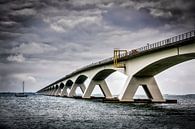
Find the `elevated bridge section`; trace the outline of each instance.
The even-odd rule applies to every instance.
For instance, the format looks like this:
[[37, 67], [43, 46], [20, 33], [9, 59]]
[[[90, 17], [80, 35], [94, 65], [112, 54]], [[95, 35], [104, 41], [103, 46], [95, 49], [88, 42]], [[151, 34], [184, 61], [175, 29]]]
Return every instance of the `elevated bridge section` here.
[[[124, 74], [128, 76], [124, 86], [123, 87], [121, 92], [118, 97], [118, 101], [134, 101], [133, 97], [135, 93], [139, 86], [142, 86], [146, 93], [149, 99], [153, 102], [161, 102], [165, 101], [159, 89], [159, 87], [155, 79], [155, 75], [156, 75], [169, 68], [180, 63], [190, 60], [195, 59], [195, 30], [169, 38], [155, 43], [149, 44], [145, 46], [122, 53], [124, 54], [117, 55], [115, 52], [115, 56], [86, 66], [75, 71], [67, 75], [36, 92], [45, 95], [59, 96], [63, 96], [72, 97], [76, 95], [76, 88], [80, 87], [83, 92], [82, 98], [90, 98], [93, 90], [97, 85], [100, 87], [104, 95], [107, 99], [113, 98], [112, 94], [105, 80], [111, 74], [116, 71], [124, 71]], [[91, 81], [87, 87], [84, 83], [88, 79]], [[124, 64], [117, 67], [117, 63]], [[70, 88], [70, 92], [66, 91]]]

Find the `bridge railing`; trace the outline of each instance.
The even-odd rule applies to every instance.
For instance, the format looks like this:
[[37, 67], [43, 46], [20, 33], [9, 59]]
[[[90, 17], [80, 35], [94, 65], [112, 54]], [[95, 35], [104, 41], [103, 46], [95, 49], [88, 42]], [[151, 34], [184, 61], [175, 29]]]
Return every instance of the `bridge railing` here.
[[[134, 49], [130, 51], [126, 54], [124, 54], [120, 55], [120, 59], [121, 58], [128, 56], [132, 56], [146, 51], [162, 47], [167, 45], [174, 44], [179, 44], [180, 42], [180, 41], [188, 39], [193, 38], [195, 37], [195, 30], [192, 30], [192, 31], [178, 35], [161, 41], [150, 44], [148, 44], [145, 46], [135, 49]], [[95, 63], [90, 64], [79, 69], [78, 69], [75, 71], [65, 76], [64, 78], [68, 77], [75, 74], [79, 72], [87, 69], [88, 68], [109, 62], [113, 61], [113, 57], [111, 57], [106, 59], [105, 59]], [[59, 80], [55, 82], [61, 81], [62, 80]], [[52, 85], [54, 84], [49, 84]]]
[[152, 49], [161, 47], [166, 45], [175, 43], [179, 43], [179, 41], [185, 40], [190, 38], [195, 37], [195, 30], [192, 30], [192, 31], [178, 35], [164, 40], [150, 44], [148, 44], [145, 46], [141, 47], [137, 49], [135, 49], [139, 52], [146, 51]]
[[[149, 43], [145, 46], [135, 49], [134, 49], [130, 51], [126, 54], [122, 54], [121, 53], [120, 58], [132, 55], [132, 56], [141, 52], [143, 52], [154, 49], [158, 48], [171, 44], [180, 43], [179, 41], [185, 40], [190, 38], [195, 37], [195, 30], [194, 30], [187, 32], [170, 38], [168, 38], [166, 39], [161, 41], [150, 44]], [[106, 59], [105, 59], [98, 62], [87, 65], [71, 73], [72, 74], [73, 74], [86, 69], [91, 67], [106, 63], [107, 62], [113, 61], [113, 57], [111, 57]]]
[[185, 40], [190, 38], [195, 37], [195, 30], [194, 30], [187, 32], [173, 37], [157, 42], [150, 44], [149, 43], [145, 46], [135, 49], [134, 49], [130, 51], [129, 51], [127, 55], [125, 54], [123, 54], [119, 57], [124, 57], [126, 56], [138, 54], [138, 53], [147, 51], [153, 49], [159, 48], [167, 45], [170, 44], [179, 43], [177, 44], [181, 43], [179, 41]]
[[[125, 54], [120, 55], [120, 57], [124, 57], [126, 56], [138, 54], [138, 53], [147, 51], [153, 49], [165, 46], [169, 44], [178, 43], [180, 42], [178, 41], [180, 41], [194, 37], [195, 37], [195, 30], [192, 31], [178, 35], [164, 40], [150, 44], [149, 43], [145, 46], [135, 49], [134, 49], [130, 51], [129, 51], [127, 55]], [[110, 57], [109, 59], [111, 59]]]

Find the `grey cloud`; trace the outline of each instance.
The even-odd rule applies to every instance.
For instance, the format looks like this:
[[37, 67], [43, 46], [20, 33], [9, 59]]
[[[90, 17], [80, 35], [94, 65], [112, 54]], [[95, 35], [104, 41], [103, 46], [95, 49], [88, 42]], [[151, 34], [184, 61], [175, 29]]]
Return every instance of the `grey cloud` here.
[[12, 55], [7, 57], [7, 60], [13, 62], [20, 62], [18, 63], [23, 62], [25, 61], [25, 59], [22, 54], [18, 54], [16, 55]]
[[46, 53], [52, 51], [56, 51], [56, 48], [47, 44], [41, 43], [32, 42], [30, 43], [25, 43], [27, 44], [22, 43], [20, 46], [16, 47], [11, 50], [12, 53], [16, 53], [31, 54], [37, 54]]
[[[179, 24], [183, 23], [184, 24], [189, 23], [186, 25], [190, 25], [192, 27], [194, 23], [193, 24], [195, 14], [194, 11], [195, 13], [194, 7], [195, 9], [195, 2], [192, 0], [187, 1], [187, 2], [183, 0], [174, 0], [170, 2], [169, 0], [166, 0], [162, 1], [152, 1], [154, 6], [148, 7], [149, 10], [150, 8], [150, 14], [152, 14], [152, 9], [157, 11], [156, 12], [155, 14], [154, 12], [154, 16], [156, 14], [157, 16], [157, 12], [160, 13], [162, 13], [163, 14], [158, 16], [160, 20], [162, 20], [167, 23], [174, 25], [175, 24]], [[169, 16], [167, 18], [167, 14], [168, 12]], [[187, 22], [191, 21], [190, 22], [190, 23]], [[187, 19], [189, 20], [186, 20]]]
[[155, 19], [150, 15], [144, 11], [137, 11], [133, 9], [126, 9], [118, 7], [114, 8], [112, 8], [105, 13], [103, 15], [104, 19], [114, 25], [122, 27], [131, 31], [140, 30], [138, 29], [143, 29], [145, 27], [152, 27], [154, 28], [159, 26], [162, 25], [160, 21], [161, 20]]
[[[5, 84], [12, 79], [16, 81], [19, 80], [16, 76], [20, 76], [26, 73], [38, 79], [35, 85], [40, 86], [55, 80], [68, 73], [84, 65], [112, 56], [112, 51], [115, 47], [119, 48], [130, 49], [143, 45], [147, 42], [152, 42], [182, 32], [191, 28], [194, 23], [194, 1], [175, 0], [171, 1], [165, 0], [164, 1], [148, 0], [144, 1], [140, 0], [84, 0], [79, 1], [71, 0], [18, 0], [14, 1], [10, 0], [1, 0], [0, 3], [0, 75]], [[4, 74], [7, 78], [2, 78]], [[5, 88], [0, 87], [0, 90]]]

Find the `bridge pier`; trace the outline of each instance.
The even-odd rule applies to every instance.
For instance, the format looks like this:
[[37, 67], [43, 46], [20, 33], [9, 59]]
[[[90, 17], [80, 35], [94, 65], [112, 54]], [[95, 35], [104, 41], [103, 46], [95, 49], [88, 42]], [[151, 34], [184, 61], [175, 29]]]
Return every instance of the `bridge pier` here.
[[46, 92], [46, 95], [49, 95], [50, 91], [49, 88]]
[[128, 77], [128, 78], [125, 84], [125, 90], [124, 88], [122, 92], [119, 96], [119, 100], [122, 101], [128, 101], [133, 102], [134, 100], [133, 98], [139, 86], [141, 85], [146, 93], [147, 97], [153, 102], [165, 102], [165, 100], [162, 95], [156, 81], [154, 77], [153, 76], [151, 77]]
[[56, 85], [53, 93], [53, 97], [54, 95], [55, 97], [58, 90], [58, 85]]
[[[168, 102], [163, 97], [161, 93], [157, 83], [154, 76], [171, 67], [183, 62], [190, 60], [195, 59], [195, 30], [173, 37], [152, 44], [148, 44], [145, 46], [123, 53], [117, 52], [114, 58], [108, 58], [104, 60], [94, 63], [82, 68], [75, 71], [67, 75], [44, 88], [36, 92], [46, 95], [48, 94], [52, 96], [58, 94], [56, 87], [60, 83], [67, 82], [64, 84], [63, 90], [60, 89], [60, 96], [68, 96], [67, 90], [68, 88], [72, 88], [71, 89], [69, 96], [74, 96], [77, 87], [80, 87], [76, 84], [84, 84], [84, 82], [87, 78], [92, 79], [89, 85], [86, 89], [80, 86], [82, 91], [84, 91], [83, 98], [91, 98], [92, 91], [93, 91], [96, 85], [99, 85], [105, 97], [104, 100], [112, 101], [113, 100], [119, 102], [137, 102], [133, 98], [139, 86], [142, 86], [147, 95], [149, 99], [146, 101], [151, 102], [161, 103]], [[125, 66], [124, 72], [128, 77], [122, 90], [118, 97], [119, 98], [113, 98], [111, 93], [106, 83], [105, 79], [115, 71], [120, 71], [119, 68], [123, 68]]]
[[70, 91], [68, 97], [72, 97], [76, 95], [76, 90], [79, 86], [80, 87], [82, 92], [84, 93], [86, 88], [84, 84], [85, 83], [80, 84], [74, 83], [74, 85], [72, 86]]
[[54, 95], [55, 96], [60, 96], [61, 89], [60, 86], [58, 86], [56, 87], [56, 91]]
[[54, 86], [52, 93], [51, 91], [51, 96], [55, 96], [56, 88]]
[[99, 81], [95, 80], [91, 80], [91, 83], [90, 81], [89, 85], [86, 89], [83, 96], [81, 97], [84, 98], [90, 98], [93, 90], [94, 90], [95, 86], [98, 85], [99, 85], [99, 86], [103, 93], [106, 99], [107, 98], [113, 98], [112, 94], [111, 93], [105, 80], [99, 80], [101, 81], [97, 80]]
[[50, 96], [52, 96], [53, 90], [54, 89], [51, 89], [49, 95]]
[[53, 91], [53, 89], [51, 87], [49, 94], [47, 95], [51, 96]]
[[66, 86], [64, 86], [61, 92], [60, 96], [65, 97], [63, 96], [68, 96], [67, 88], [68, 89]]

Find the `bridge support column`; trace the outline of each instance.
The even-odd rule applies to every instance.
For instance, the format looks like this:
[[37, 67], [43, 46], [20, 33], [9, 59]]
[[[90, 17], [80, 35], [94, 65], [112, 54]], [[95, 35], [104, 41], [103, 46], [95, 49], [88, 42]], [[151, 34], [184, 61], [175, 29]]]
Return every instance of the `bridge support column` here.
[[113, 98], [111, 93], [109, 89], [105, 80], [98, 81], [92, 80], [87, 88], [84, 93], [83, 98], [90, 98], [91, 95], [93, 90], [94, 90], [95, 86], [98, 85], [99, 85], [99, 86], [101, 89], [106, 99], [107, 98]]
[[67, 88], [68, 87], [64, 86], [61, 92], [60, 96], [68, 96]]
[[50, 89], [48, 93], [48, 95], [51, 95], [52, 90]]
[[59, 86], [56, 90], [56, 91], [54, 95], [55, 96], [60, 96], [61, 88]]
[[50, 90], [47, 90], [46, 95], [48, 96], [50, 92]]
[[86, 88], [84, 84], [83, 82], [83, 84], [79, 84], [75, 83], [72, 87], [68, 96], [70, 97], [74, 97], [72, 96], [76, 95], [76, 90], [79, 86], [80, 87], [82, 92], [84, 93]]
[[55, 96], [56, 89], [54, 88], [52, 92], [51, 91], [51, 96]]
[[50, 89], [49, 94], [49, 96], [51, 96], [53, 92], [53, 89]]
[[162, 102], [166, 101], [164, 100], [159, 88], [156, 81], [154, 77], [128, 77], [128, 78], [125, 84], [125, 90], [124, 88], [122, 92], [119, 96], [119, 100], [122, 101], [132, 101], [132, 102], [134, 101], [133, 98], [137, 90], [140, 85], [144, 87], [143, 88], [146, 93], [146, 94], [151, 101], [156, 102]]

